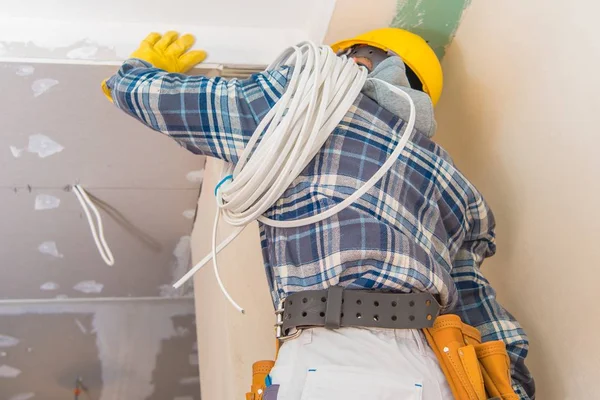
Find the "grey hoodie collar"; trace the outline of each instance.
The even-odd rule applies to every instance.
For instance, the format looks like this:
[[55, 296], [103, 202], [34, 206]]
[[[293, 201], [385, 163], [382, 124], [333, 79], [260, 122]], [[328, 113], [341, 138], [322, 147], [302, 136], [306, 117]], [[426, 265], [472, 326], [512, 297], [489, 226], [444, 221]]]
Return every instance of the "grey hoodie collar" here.
[[[412, 99], [415, 105], [416, 117], [415, 128], [422, 133], [431, 138], [435, 134], [436, 124], [434, 117], [433, 106], [430, 97], [423, 92], [411, 89], [406, 74], [405, 66], [401, 58], [394, 56], [383, 61], [369, 74], [369, 78], [379, 79], [398, 87], [405, 91]], [[374, 100], [383, 108], [403, 119], [408, 120], [410, 111], [410, 107], [407, 101], [394, 92], [385, 84], [376, 80], [367, 80], [363, 88], [362, 93]]]

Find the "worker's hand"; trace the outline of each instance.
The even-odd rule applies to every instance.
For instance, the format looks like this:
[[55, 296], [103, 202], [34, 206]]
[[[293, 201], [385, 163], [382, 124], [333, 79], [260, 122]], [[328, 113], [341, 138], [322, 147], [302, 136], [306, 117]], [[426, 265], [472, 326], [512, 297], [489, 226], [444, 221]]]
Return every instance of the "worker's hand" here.
[[[131, 54], [131, 58], [137, 58], [148, 62], [157, 68], [173, 73], [185, 73], [201, 62], [206, 58], [206, 51], [188, 51], [193, 45], [195, 40], [194, 36], [187, 34], [180, 37], [178, 33], [173, 31], [168, 31], [164, 36], [157, 33], [151, 33], [143, 40], [138, 49]], [[113, 102], [110, 90], [107, 85], [107, 80], [104, 80], [101, 85], [103, 93], [110, 102]]]
[[148, 62], [157, 68], [159, 68], [171, 73], [185, 73], [201, 62], [206, 58], [206, 52], [200, 50], [194, 51], [188, 51], [193, 45], [195, 40], [194, 36], [187, 34], [181, 36], [176, 32], [170, 31], [162, 35], [155, 33], [149, 34], [142, 42], [139, 48], [131, 54], [131, 58], [137, 58]]
[[106, 98], [112, 103], [113, 103], [113, 101], [111, 91], [108, 87], [107, 84], [107, 80], [109, 79], [104, 79], [106, 80], [102, 81], [101, 86], [102, 91]]

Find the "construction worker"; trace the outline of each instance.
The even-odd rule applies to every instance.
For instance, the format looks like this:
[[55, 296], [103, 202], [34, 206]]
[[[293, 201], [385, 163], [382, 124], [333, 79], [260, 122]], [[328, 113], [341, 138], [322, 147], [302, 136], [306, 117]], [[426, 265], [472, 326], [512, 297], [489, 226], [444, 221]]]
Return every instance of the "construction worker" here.
[[[264, 399], [293, 400], [348, 399], [452, 399], [452, 394], [438, 360], [419, 329], [430, 326], [439, 306], [442, 314], [454, 313], [479, 330], [484, 340], [503, 340], [509, 356], [513, 391], [522, 399], [534, 399], [535, 387], [524, 361], [528, 351], [528, 338], [517, 321], [498, 303], [493, 289], [480, 271], [482, 261], [495, 253], [495, 220], [480, 192], [456, 169], [447, 153], [432, 140], [436, 127], [433, 109], [442, 92], [442, 73], [439, 61], [424, 39], [402, 29], [384, 28], [332, 45], [335, 52], [351, 57], [374, 77], [401, 88], [412, 97], [416, 110], [415, 129], [400, 158], [381, 181], [348, 208], [320, 223], [296, 228], [259, 227], [266, 270], [284, 341], [269, 379]], [[170, 32], [164, 35], [151, 34], [116, 74], [103, 83], [104, 92], [116, 106], [153, 129], [168, 136], [193, 153], [215, 157], [235, 164], [257, 125], [284, 93], [292, 71], [291, 66], [256, 74], [245, 81], [182, 75], [206, 57], [202, 51], [190, 51], [194, 38]], [[282, 220], [304, 218], [338, 203], [369, 179], [392, 152], [397, 135], [408, 118], [410, 106], [385, 84], [370, 80], [322, 149], [268, 213], [271, 218]], [[310, 318], [311, 324], [301, 323], [302, 318]]]

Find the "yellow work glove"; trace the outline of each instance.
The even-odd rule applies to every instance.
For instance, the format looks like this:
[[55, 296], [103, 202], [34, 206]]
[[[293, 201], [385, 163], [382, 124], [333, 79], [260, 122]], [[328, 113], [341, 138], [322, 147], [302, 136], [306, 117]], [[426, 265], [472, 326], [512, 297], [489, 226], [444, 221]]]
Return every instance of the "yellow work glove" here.
[[178, 33], [173, 31], [169, 31], [163, 35], [156, 33], [149, 34], [142, 42], [139, 48], [131, 54], [131, 58], [137, 58], [148, 62], [157, 68], [159, 68], [171, 73], [185, 73], [201, 62], [206, 58], [206, 52], [200, 50], [194, 51], [188, 51], [193, 45], [195, 40], [193, 35], [187, 34], [180, 37]]
[[[194, 36], [189, 34], [181, 36], [175, 31], [170, 31], [162, 35], [155, 33], [149, 34], [141, 43], [138, 49], [132, 53], [130, 57], [140, 59], [149, 63], [155, 67], [171, 73], [183, 73], [187, 72], [206, 58], [206, 52], [201, 50], [189, 51], [195, 41]], [[112, 102], [111, 90], [107, 87], [105, 79], [101, 85], [103, 93]]]

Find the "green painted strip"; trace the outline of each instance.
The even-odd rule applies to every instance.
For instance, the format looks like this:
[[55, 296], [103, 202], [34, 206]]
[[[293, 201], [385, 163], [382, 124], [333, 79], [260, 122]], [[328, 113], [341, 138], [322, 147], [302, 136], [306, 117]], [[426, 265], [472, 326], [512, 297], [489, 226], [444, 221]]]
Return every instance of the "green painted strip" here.
[[446, 48], [451, 42], [459, 26], [463, 13], [470, 4], [472, 0], [398, 0], [397, 9], [397, 14], [391, 24], [392, 27], [402, 28], [418, 34], [427, 40], [440, 59], [444, 56]]

